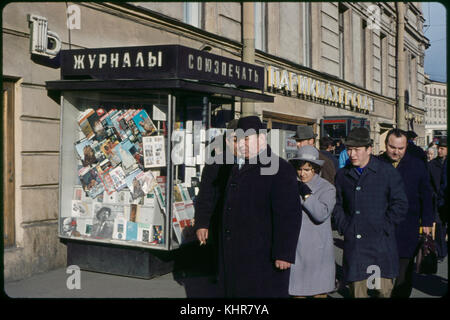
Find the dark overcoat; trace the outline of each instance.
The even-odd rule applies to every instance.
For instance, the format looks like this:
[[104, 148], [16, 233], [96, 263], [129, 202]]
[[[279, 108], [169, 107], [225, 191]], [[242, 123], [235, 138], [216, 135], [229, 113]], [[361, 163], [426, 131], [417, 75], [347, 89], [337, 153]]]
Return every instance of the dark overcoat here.
[[386, 278], [394, 278], [398, 276], [399, 268], [399, 261], [395, 236], [395, 226], [403, 220], [408, 208], [408, 203], [403, 182], [400, 175], [393, 166], [380, 160], [372, 155], [361, 176], [350, 163], [336, 173], [336, 205], [332, 216], [334, 224], [339, 233], [344, 235], [343, 270], [345, 282], [353, 282], [366, 279], [372, 274], [368, 270], [368, 266], [375, 265], [380, 267], [381, 277]]
[[[273, 154], [273, 161], [278, 162], [279, 167], [275, 174], [269, 175], [263, 175], [261, 169], [271, 167], [263, 164], [258, 160], [257, 164], [244, 164], [240, 170], [237, 164], [233, 166], [226, 188], [221, 226], [219, 275], [218, 282], [226, 297], [288, 297], [288, 290], [290, 270], [280, 270], [275, 268], [275, 259], [295, 263], [296, 250], [301, 224], [301, 204], [298, 192], [296, 173], [292, 165]], [[270, 146], [267, 151], [270, 155]]]
[[441, 221], [440, 217], [438, 213], [438, 198], [440, 189], [442, 173], [444, 168], [443, 162], [444, 163], [443, 159], [439, 157], [434, 158], [436, 159], [431, 160], [428, 164], [428, 168], [430, 175], [430, 180], [432, 191], [432, 195], [433, 211], [436, 216], [437, 223]]
[[[434, 221], [434, 216], [432, 205], [432, 193], [429, 175], [427, 167], [423, 160], [411, 154], [407, 151], [399, 163], [396, 169], [400, 174], [404, 183], [408, 201], [408, 211], [405, 218], [396, 228], [396, 234], [399, 256], [401, 258], [412, 258], [414, 255], [419, 242], [419, 230], [420, 226], [432, 226]], [[380, 158], [388, 162], [390, 161], [385, 152]]]

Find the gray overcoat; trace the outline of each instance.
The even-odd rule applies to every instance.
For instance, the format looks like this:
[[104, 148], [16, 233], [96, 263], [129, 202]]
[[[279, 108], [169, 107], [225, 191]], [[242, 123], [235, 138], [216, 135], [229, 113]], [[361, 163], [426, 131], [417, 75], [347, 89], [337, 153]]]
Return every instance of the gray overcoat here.
[[335, 287], [335, 263], [334, 248], [331, 225], [331, 217], [336, 201], [336, 191], [334, 186], [318, 175], [315, 175], [310, 182], [306, 183], [313, 193], [303, 202], [302, 223], [297, 245], [295, 264], [291, 266], [289, 289], [289, 294], [296, 296], [308, 296], [326, 293], [333, 291]]

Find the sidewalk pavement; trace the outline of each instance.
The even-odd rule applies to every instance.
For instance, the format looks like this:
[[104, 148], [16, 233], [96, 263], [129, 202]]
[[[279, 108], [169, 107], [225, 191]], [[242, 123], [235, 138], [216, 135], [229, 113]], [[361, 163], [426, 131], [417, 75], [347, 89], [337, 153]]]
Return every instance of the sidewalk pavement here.
[[[195, 268], [180, 270], [148, 280], [93, 272], [80, 270], [80, 288], [68, 289], [74, 285], [73, 272], [66, 273], [66, 268], [61, 268], [18, 281], [5, 282], [4, 293], [11, 298], [214, 298], [218, 297], [217, 293], [216, 284], [212, 281], [212, 277], [205, 272]], [[448, 291], [448, 257], [438, 265], [438, 272], [434, 275], [422, 275], [414, 274], [414, 286], [411, 298], [437, 298], [446, 295]], [[336, 248], [335, 252], [336, 256], [337, 275], [340, 276], [342, 261], [342, 238], [334, 233]], [[343, 298], [348, 297], [348, 292], [344, 289], [330, 294], [330, 298]]]

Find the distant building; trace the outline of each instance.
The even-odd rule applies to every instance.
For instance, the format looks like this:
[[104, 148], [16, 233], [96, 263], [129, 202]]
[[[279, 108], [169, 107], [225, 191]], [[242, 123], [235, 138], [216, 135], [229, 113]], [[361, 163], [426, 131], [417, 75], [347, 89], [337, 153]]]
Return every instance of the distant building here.
[[426, 143], [428, 144], [433, 141], [435, 141], [442, 136], [447, 136], [447, 83], [431, 80], [426, 75], [425, 90], [425, 106], [426, 110], [425, 125]]

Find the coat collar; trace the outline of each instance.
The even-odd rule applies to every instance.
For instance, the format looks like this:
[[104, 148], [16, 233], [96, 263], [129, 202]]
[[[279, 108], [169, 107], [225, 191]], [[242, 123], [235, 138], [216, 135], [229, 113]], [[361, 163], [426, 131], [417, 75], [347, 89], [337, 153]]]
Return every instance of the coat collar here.
[[316, 191], [318, 187], [320, 182], [320, 178], [318, 174], [315, 174], [312, 179], [308, 182], [306, 183], [310, 189], [314, 192]]
[[[233, 170], [234, 172], [240, 175], [250, 170], [257, 168], [266, 167], [270, 167], [271, 163], [270, 162], [267, 164], [263, 164], [260, 160], [260, 155], [256, 156], [256, 163], [250, 163], [249, 164], [250, 160], [246, 159], [246, 161], [244, 165], [239, 170], [239, 165], [235, 163]], [[267, 154], [267, 157], [271, 157], [272, 153], [271, 149], [269, 145], [267, 145], [267, 149], [262, 151], [261, 153], [263, 154]]]
[[361, 177], [364, 177], [371, 172], [377, 173], [379, 166], [379, 161], [375, 156], [371, 155], [369, 161], [364, 170], [362, 174], [360, 176], [356, 171], [356, 167], [354, 166], [350, 163], [345, 167], [346, 169], [346, 174], [358, 181]]

